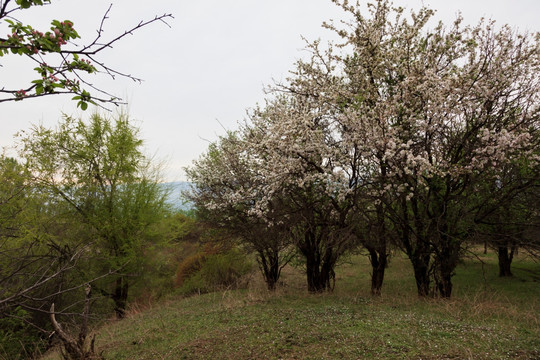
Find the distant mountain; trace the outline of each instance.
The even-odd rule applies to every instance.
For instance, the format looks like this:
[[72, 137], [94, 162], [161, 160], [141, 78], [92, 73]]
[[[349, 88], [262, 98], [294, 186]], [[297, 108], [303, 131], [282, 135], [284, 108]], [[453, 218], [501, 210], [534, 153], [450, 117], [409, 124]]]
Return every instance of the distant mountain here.
[[189, 210], [192, 208], [192, 204], [188, 201], [182, 196], [182, 192], [191, 189], [191, 182], [176, 181], [178, 182], [173, 182], [161, 183], [165, 188], [170, 189], [170, 193], [167, 202], [175, 207], [175, 208], [183, 210]]

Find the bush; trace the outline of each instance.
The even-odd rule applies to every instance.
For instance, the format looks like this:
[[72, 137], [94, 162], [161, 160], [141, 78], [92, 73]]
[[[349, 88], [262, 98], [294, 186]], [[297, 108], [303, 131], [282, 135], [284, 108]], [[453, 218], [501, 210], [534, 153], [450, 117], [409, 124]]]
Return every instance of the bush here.
[[5, 317], [0, 317], [0, 360], [6, 359], [13, 360], [28, 358], [40, 345], [43, 345], [40, 338], [40, 333], [29, 325], [26, 321], [30, 318], [30, 314], [22, 308], [18, 307]]
[[[186, 295], [196, 293], [204, 293], [229, 288], [237, 288], [241, 277], [251, 271], [252, 264], [243, 253], [236, 249], [232, 249], [225, 252], [211, 254], [199, 253], [199, 259], [192, 255], [191, 266], [189, 268], [187, 263], [184, 268], [194, 270], [198, 265], [197, 261], [202, 260], [200, 267], [191, 273], [191, 276], [187, 277], [183, 282], [179, 290], [182, 294]], [[180, 265], [185, 263], [189, 258]], [[179, 274], [177, 272], [177, 280]]]
[[189, 256], [181, 262], [178, 266], [176, 274], [176, 286], [182, 286], [187, 279], [200, 270], [206, 260], [207, 256], [204, 252], [200, 252], [193, 255]]

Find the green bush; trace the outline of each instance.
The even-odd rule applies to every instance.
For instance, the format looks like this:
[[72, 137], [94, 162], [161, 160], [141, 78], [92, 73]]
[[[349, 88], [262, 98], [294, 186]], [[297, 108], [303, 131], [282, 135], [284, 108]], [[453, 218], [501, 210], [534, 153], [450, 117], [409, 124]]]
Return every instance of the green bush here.
[[236, 249], [232, 249], [222, 253], [211, 254], [205, 257], [199, 268], [187, 278], [179, 289], [180, 293], [186, 295], [196, 293], [204, 293], [229, 288], [237, 288], [239, 284], [239, 280], [252, 269], [252, 264], [248, 259], [245, 254]]
[[27, 311], [19, 307], [18, 307], [12, 311], [9, 316], [4, 317], [0, 317], [0, 360], [11, 360], [24, 359], [30, 357], [41, 343], [39, 332], [24, 321], [29, 320], [30, 316]]

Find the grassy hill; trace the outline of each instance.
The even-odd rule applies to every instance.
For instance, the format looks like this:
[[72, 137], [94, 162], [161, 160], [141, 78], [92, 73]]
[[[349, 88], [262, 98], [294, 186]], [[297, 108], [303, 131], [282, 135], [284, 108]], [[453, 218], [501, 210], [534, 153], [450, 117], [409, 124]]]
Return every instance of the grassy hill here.
[[[246, 289], [225, 291], [186, 298], [174, 297], [155, 303], [145, 303], [143, 298], [133, 305], [128, 319], [120, 321], [111, 321], [98, 329], [95, 346], [109, 359], [355, 359], [540, 359], [540, 265], [523, 256], [516, 260], [514, 278], [498, 278], [495, 254], [479, 255], [485, 264], [473, 259], [466, 260], [456, 271], [454, 296], [451, 300], [418, 299], [409, 263], [401, 256], [394, 257], [390, 265], [381, 298], [372, 298], [369, 293], [369, 265], [365, 257], [353, 256], [337, 270], [336, 290], [330, 294], [313, 295], [307, 294], [303, 276], [299, 270], [288, 268], [283, 276], [283, 285], [274, 293], [267, 292], [257, 272], [252, 274]], [[59, 359], [58, 354], [52, 353], [43, 358], [48, 360]]]

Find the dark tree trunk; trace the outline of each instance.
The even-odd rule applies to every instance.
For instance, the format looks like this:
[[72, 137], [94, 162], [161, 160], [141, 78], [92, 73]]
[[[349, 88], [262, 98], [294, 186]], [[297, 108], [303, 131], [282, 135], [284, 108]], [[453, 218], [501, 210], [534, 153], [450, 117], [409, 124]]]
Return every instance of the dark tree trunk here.
[[429, 295], [430, 283], [429, 275], [428, 274], [427, 267], [422, 267], [414, 268], [414, 272], [417, 288], [418, 297], [419, 296], [424, 297]]
[[516, 248], [512, 247], [509, 251], [508, 245], [500, 246], [498, 248], [499, 272], [499, 277], [509, 277], [513, 276], [511, 269], [511, 265], [513, 258], [514, 253]]
[[454, 259], [457, 259], [457, 249], [445, 248], [441, 255], [435, 258], [435, 268], [436, 266], [435, 278], [436, 288], [440, 297], [445, 298], [449, 298], [451, 297], [453, 285], [451, 280], [457, 263]]
[[[460, 248], [459, 243], [444, 235], [440, 237], [439, 248], [439, 253], [434, 259], [437, 271], [435, 275], [436, 284], [439, 295], [444, 298], [449, 298], [451, 297], [453, 285], [451, 280], [455, 272], [459, 258]], [[444, 234], [448, 232], [446, 227], [443, 230]]]
[[335, 278], [334, 271], [334, 263], [331, 258], [331, 254], [325, 254], [323, 261], [317, 248], [314, 251], [305, 255], [306, 257], [306, 271], [308, 287], [308, 291], [311, 293], [318, 293], [333, 290], [333, 282]]
[[441, 271], [441, 274], [439, 274], [439, 278], [437, 280], [437, 286], [439, 293], [440, 296], [444, 298], [449, 298], [451, 297], [452, 289], [452, 281], [451, 283], [452, 272], [445, 271]]
[[280, 275], [281, 268], [279, 262], [279, 253], [274, 251], [259, 251], [258, 262], [268, 289], [272, 291], [275, 290], [277, 282], [278, 282]]
[[417, 290], [418, 296], [424, 297], [429, 296], [430, 292], [429, 262], [429, 257], [428, 255], [427, 260], [422, 257], [410, 258], [413, 266], [415, 279], [416, 280]]
[[120, 319], [124, 318], [126, 310], [128, 293], [128, 281], [124, 277], [120, 277], [116, 279], [115, 288], [112, 298], [115, 304], [115, 308], [114, 308], [117, 318]]
[[[429, 268], [431, 255], [429, 242], [424, 238], [417, 235], [425, 233], [424, 232], [424, 224], [420, 216], [417, 202], [414, 196], [410, 202], [414, 218], [411, 218], [408, 208], [408, 202], [405, 196], [401, 197], [401, 208], [402, 218], [400, 226], [400, 241], [413, 267], [414, 274], [417, 287], [418, 296], [423, 297], [429, 296], [430, 292], [430, 279]], [[412, 237], [410, 223], [415, 224], [417, 236]]]
[[370, 255], [370, 261], [372, 266], [371, 283], [371, 293], [376, 296], [380, 296], [384, 278], [385, 270], [387, 266], [388, 262], [388, 256], [385, 249], [377, 251], [376, 249], [372, 248], [368, 248]]
[[323, 280], [323, 274], [321, 274], [320, 261], [320, 256], [317, 252], [316, 254], [311, 253], [306, 255], [306, 271], [308, 287], [308, 291], [312, 293], [323, 292], [326, 288], [326, 281]]
[[332, 247], [328, 245], [325, 238], [326, 234], [319, 229], [315, 230], [307, 229], [304, 234], [302, 241], [296, 245], [306, 260], [306, 273], [308, 289], [309, 293], [318, 293], [326, 291], [332, 291], [334, 286], [335, 276], [334, 269], [337, 259]]

